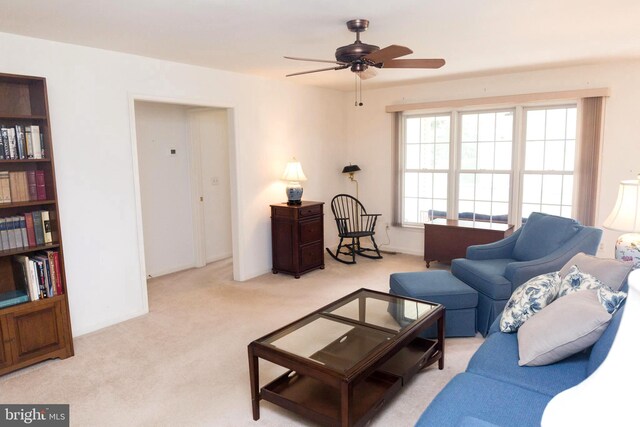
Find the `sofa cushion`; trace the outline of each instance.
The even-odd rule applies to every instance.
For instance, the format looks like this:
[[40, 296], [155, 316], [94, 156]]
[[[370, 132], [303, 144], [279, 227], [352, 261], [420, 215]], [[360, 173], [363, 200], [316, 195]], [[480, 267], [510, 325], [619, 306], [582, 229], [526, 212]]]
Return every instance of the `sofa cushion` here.
[[429, 271], [394, 273], [390, 275], [390, 289], [392, 293], [437, 303], [444, 305], [447, 310], [452, 310], [470, 308], [476, 308], [478, 301], [478, 296], [476, 291], [461, 281], [456, 278], [448, 271], [436, 270]]
[[513, 252], [514, 258], [521, 261], [528, 261], [541, 258], [552, 253], [579, 231], [581, 226], [578, 222], [572, 219], [551, 215], [534, 212], [529, 217], [526, 223], [523, 225], [521, 233], [515, 245]]
[[528, 320], [518, 331], [520, 365], [535, 366], [551, 364], [583, 350], [591, 346], [600, 338], [611, 319], [611, 315], [604, 308], [598, 299], [596, 290], [587, 290], [571, 293], [566, 296], [559, 298], [543, 310]]
[[597, 293], [598, 299], [601, 304], [609, 314], [614, 314], [622, 305], [627, 295], [626, 293], [621, 291], [617, 292], [614, 291], [609, 287], [605, 285], [597, 289]]
[[446, 427], [459, 426], [465, 417], [473, 417], [498, 426], [539, 427], [545, 407], [550, 400], [550, 396], [538, 393], [510, 384], [470, 373], [462, 373], [454, 377], [447, 385], [434, 399], [417, 421], [416, 426], [423, 427]]
[[516, 332], [525, 321], [548, 305], [557, 297], [561, 282], [558, 272], [553, 272], [536, 276], [530, 279], [515, 290], [507, 303], [501, 317], [500, 330], [507, 333]]
[[589, 359], [588, 352], [582, 352], [555, 364], [537, 367], [522, 367], [518, 365], [518, 340], [516, 334], [506, 334], [499, 331], [488, 336], [470, 360], [467, 371], [475, 374], [510, 383], [545, 395], [552, 396], [578, 384], [586, 378], [586, 370]]
[[506, 300], [512, 295], [512, 283], [503, 276], [507, 265], [515, 260], [507, 259], [473, 260], [465, 258], [460, 258], [452, 260], [451, 271], [454, 276], [466, 283], [470, 285], [476, 290], [493, 299], [497, 300], [501, 299]]
[[570, 259], [560, 271], [561, 278], [565, 277], [573, 265], [577, 266], [579, 270], [592, 275], [615, 291], [620, 290], [633, 267], [633, 263], [624, 262], [613, 259], [604, 259], [583, 253], [579, 253]]

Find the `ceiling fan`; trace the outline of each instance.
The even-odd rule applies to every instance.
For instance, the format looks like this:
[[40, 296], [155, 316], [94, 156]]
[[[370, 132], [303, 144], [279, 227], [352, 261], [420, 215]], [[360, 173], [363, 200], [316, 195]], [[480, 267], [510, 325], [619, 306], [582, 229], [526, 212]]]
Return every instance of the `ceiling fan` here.
[[360, 41], [360, 33], [365, 31], [369, 25], [369, 21], [365, 19], [354, 19], [346, 23], [348, 30], [356, 33], [356, 39], [354, 43], [337, 48], [335, 54], [335, 60], [324, 60], [285, 56], [286, 59], [313, 62], [331, 63], [335, 65], [330, 67], [288, 74], [287, 77], [332, 70], [340, 70], [349, 68], [362, 79], [370, 78], [376, 76], [376, 69], [387, 68], [417, 68], [436, 69], [442, 67], [445, 63], [445, 59], [395, 59], [413, 53], [411, 49], [398, 45], [391, 45], [381, 49], [377, 46], [364, 43]]

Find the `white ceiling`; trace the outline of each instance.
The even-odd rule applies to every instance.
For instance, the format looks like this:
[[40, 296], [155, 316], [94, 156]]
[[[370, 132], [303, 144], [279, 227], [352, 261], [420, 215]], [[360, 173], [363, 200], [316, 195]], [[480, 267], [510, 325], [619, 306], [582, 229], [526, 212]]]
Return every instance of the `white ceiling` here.
[[[336, 47], [352, 43], [356, 35], [346, 30], [345, 21], [361, 17], [371, 21], [369, 30], [362, 35], [363, 42], [384, 47], [392, 43], [410, 47], [415, 53], [405, 58], [445, 58], [448, 64], [438, 70], [384, 69], [364, 84], [370, 87], [471, 74], [482, 74], [519, 69], [525, 70], [640, 56], [640, 1], [635, 0], [277, 0], [1, 0], [0, 31], [147, 56], [283, 80], [286, 73], [322, 68], [327, 65], [287, 60], [284, 55], [333, 60]], [[346, 90], [353, 89], [354, 77], [348, 69], [293, 77], [299, 83]]]

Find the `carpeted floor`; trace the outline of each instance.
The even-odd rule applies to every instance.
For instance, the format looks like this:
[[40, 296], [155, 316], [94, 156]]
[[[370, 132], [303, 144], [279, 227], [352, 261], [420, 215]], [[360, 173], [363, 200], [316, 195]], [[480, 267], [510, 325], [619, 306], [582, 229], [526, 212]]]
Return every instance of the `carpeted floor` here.
[[[0, 403], [70, 403], [71, 426], [281, 426], [312, 425], [292, 413], [266, 402], [261, 402], [261, 419], [256, 422], [252, 421], [249, 386], [247, 349], [248, 343], [360, 287], [387, 291], [389, 273], [400, 271], [421, 271], [426, 268], [420, 257], [407, 255], [386, 255], [383, 260], [358, 259], [358, 264], [350, 266], [338, 263], [326, 256], [327, 267], [295, 279], [290, 276], [267, 274], [246, 282], [233, 282], [231, 260], [220, 261], [204, 267], [149, 280], [150, 314], [74, 339], [76, 356], [68, 359], [48, 361], [0, 378]], [[469, 359], [483, 340], [479, 337], [448, 339], [445, 370], [430, 367], [419, 374], [386, 407], [372, 422], [371, 426], [412, 426], [433, 397], [454, 375], [464, 370]], [[261, 385], [272, 379], [283, 369], [262, 360], [260, 366]]]

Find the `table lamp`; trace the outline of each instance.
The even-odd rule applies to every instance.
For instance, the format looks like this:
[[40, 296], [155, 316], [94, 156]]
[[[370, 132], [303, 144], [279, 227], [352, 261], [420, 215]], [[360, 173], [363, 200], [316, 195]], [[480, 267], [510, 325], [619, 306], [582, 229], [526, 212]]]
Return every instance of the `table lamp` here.
[[301, 181], [306, 181], [307, 179], [302, 169], [300, 162], [299, 162], [294, 158], [288, 162], [281, 179], [289, 182], [286, 188], [286, 192], [288, 200], [287, 205], [300, 205], [303, 192], [303, 188], [300, 184]]
[[617, 240], [615, 250], [615, 258], [621, 260], [634, 262], [634, 268], [640, 268], [640, 234], [637, 233], [640, 231], [640, 174], [636, 180], [625, 180], [620, 183], [617, 201], [612, 211], [603, 223], [603, 227], [609, 229], [627, 233], [620, 236]]

